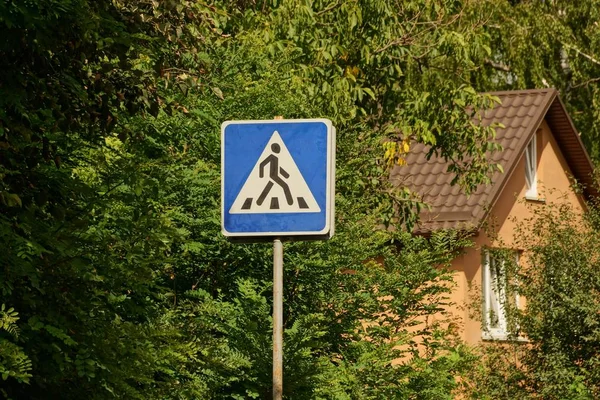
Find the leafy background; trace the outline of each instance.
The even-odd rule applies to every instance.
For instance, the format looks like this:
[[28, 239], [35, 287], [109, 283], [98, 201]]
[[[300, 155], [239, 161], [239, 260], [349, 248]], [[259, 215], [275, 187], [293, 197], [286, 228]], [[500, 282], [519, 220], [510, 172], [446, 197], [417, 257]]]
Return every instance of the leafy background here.
[[484, 155], [495, 149], [492, 129], [471, 124], [473, 110], [494, 105], [494, 97], [478, 95], [483, 91], [551, 86], [559, 88], [594, 160], [598, 160], [598, 52], [597, 2], [456, 0], [360, 1], [250, 0], [204, 2], [181, 0], [6, 0], [0, 3], [0, 266], [0, 392], [5, 398], [126, 399], [270, 398], [271, 327], [271, 272], [269, 244], [231, 245], [220, 234], [219, 124], [227, 119], [330, 117], [337, 127], [336, 237], [327, 242], [285, 244], [285, 389], [287, 398], [343, 399], [452, 398], [463, 376], [481, 362], [475, 351], [457, 341], [451, 321], [431, 319], [447, 306], [451, 275], [444, 267], [469, 242], [455, 233], [439, 233], [428, 239], [409, 235], [422, 204], [408, 189], [390, 187], [386, 174], [417, 141], [431, 146], [431, 151], [451, 161], [458, 183], [467, 191], [488, 182], [492, 166]]

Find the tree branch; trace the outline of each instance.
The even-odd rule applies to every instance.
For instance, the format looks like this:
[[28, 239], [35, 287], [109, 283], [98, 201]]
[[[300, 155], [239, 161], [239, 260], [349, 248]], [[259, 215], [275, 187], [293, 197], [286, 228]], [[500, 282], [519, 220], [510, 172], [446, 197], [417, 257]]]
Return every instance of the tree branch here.
[[600, 77], [596, 77], [583, 82], [572, 86], [572, 88], [578, 88], [580, 87], [589, 85], [591, 83], [600, 81]]
[[486, 59], [484, 63], [486, 64], [484, 65], [488, 65], [497, 70], [499, 70], [505, 72], [511, 72], [511, 70], [509, 66], [505, 64], [493, 61], [489, 59]]
[[410, 39], [406, 37], [401, 37], [403, 38], [400, 38], [390, 42], [384, 46], [374, 51], [374, 55], [382, 52], [393, 46], [400, 45], [405, 45], [410, 43]]
[[574, 51], [579, 55], [580, 55], [598, 65], [600, 65], [600, 61], [593, 57], [585, 53], [573, 46], [565, 43], [561, 43], [568, 49], [570, 49]]
[[337, 2], [320, 11], [315, 13], [315, 14], [319, 16], [328, 12], [340, 6], [342, 4], [339, 2]]

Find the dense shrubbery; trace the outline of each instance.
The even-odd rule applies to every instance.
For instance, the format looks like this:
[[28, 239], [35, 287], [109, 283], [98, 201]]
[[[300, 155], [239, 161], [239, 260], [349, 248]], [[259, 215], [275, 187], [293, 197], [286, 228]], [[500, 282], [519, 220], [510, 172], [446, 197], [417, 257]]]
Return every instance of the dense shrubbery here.
[[599, 357], [600, 341], [600, 235], [599, 230], [600, 214], [597, 206], [592, 204], [585, 215], [579, 215], [569, 203], [533, 209], [534, 217], [527, 221], [522, 221], [516, 235], [516, 246], [524, 250], [519, 267], [508, 259], [505, 264], [513, 277], [508, 289], [525, 299], [525, 307], [519, 310], [508, 307], [514, 334], [527, 339], [526, 343], [520, 342], [506, 343], [500, 346], [489, 346], [485, 348], [483, 362], [477, 370], [471, 394], [471, 398], [574, 399], [594, 399], [600, 395]]
[[[338, 127], [337, 235], [330, 242], [285, 244], [285, 391], [290, 398], [451, 398], [458, 377], [473, 359], [444, 326], [419, 326], [420, 317], [437, 313], [447, 300], [449, 273], [442, 267], [465, 242], [446, 233], [427, 240], [404, 234], [403, 225], [412, 223], [420, 206], [405, 190], [392, 190], [387, 183], [387, 166], [398, 161], [413, 142], [422, 142], [452, 161], [466, 190], [484, 181], [490, 168], [484, 156], [492, 130], [473, 126], [464, 108], [491, 105], [493, 98], [477, 96], [476, 91], [504, 85], [488, 62], [500, 53], [486, 23], [494, 15], [485, 2], [384, 1], [336, 2], [287, 0], [247, 2], [39, 0], [25, 1], [8, 0], [0, 3], [0, 268], [0, 393], [7, 398], [127, 399], [268, 398], [270, 387], [270, 249], [268, 245], [231, 245], [219, 234], [219, 125], [226, 119], [269, 119], [273, 117], [330, 117]], [[396, 140], [401, 146], [382, 148], [383, 139]], [[376, 229], [382, 224], [395, 225], [397, 230]], [[406, 361], [394, 368], [390, 363], [399, 357]], [[413, 339], [421, 337], [421, 352]], [[530, 83], [518, 78], [516, 86]]]

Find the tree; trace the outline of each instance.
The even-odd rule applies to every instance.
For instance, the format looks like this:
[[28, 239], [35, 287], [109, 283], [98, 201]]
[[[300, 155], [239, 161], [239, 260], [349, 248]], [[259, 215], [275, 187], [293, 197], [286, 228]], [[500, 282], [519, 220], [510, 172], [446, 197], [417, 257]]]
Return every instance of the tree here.
[[600, 31], [597, 25], [599, 4], [595, 0], [574, 2], [561, 0], [548, 1], [479, 1], [475, 8], [477, 13], [487, 16], [488, 21], [485, 25], [485, 30], [490, 39], [491, 55], [485, 59], [485, 67], [477, 74], [473, 74], [473, 83], [476, 88], [483, 91], [552, 87], [556, 87], [560, 93], [588, 151], [595, 162], [600, 160], [598, 112], [599, 87], [597, 78], [600, 71]]
[[[154, 165], [151, 157], [121, 156], [114, 131], [121, 117], [156, 115], [160, 107], [172, 107], [156, 94], [161, 61], [176, 69], [184, 59], [175, 54], [173, 42], [177, 23], [204, 21], [208, 11], [190, 12], [189, 3], [181, 3], [187, 8], [143, 2], [125, 4], [109, 1], [37, 1], [25, 2], [8, 1], [0, 4], [1, 54], [0, 169], [0, 236], [2, 241], [0, 299], [6, 324], [2, 332], [2, 394], [8, 398], [89, 397], [105, 398], [113, 393], [130, 398], [148, 398], [148, 392], [159, 393], [174, 384], [180, 376], [171, 368], [194, 349], [194, 338], [182, 337], [168, 317], [162, 284], [154, 275], [168, 258], [169, 241], [175, 230], [159, 215], [155, 197], [141, 197], [142, 172]], [[194, 380], [191, 385], [173, 386], [193, 397], [203, 397], [203, 385]], [[135, 142], [148, 154], [153, 150], [138, 137], [121, 128], [121, 139]], [[184, 30], [189, 41], [211, 29], [210, 23], [197, 25], [194, 33]], [[180, 49], [190, 42], [177, 41]]]
[[471, 396], [475, 398], [588, 399], [597, 398], [600, 392], [599, 358], [600, 320], [600, 281], [599, 264], [600, 235], [598, 231], [600, 215], [596, 204], [591, 204], [586, 215], [578, 215], [568, 203], [536, 209], [534, 220], [522, 222], [517, 235], [519, 247], [524, 249], [521, 268], [509, 263], [514, 279], [511, 289], [526, 299], [524, 310], [510, 309], [514, 326], [519, 328], [515, 333], [527, 339], [527, 344], [511, 343], [498, 348], [490, 347], [486, 352], [483, 366], [477, 377], [477, 385], [473, 385]]
[[[441, 267], [465, 241], [443, 233], [428, 240], [412, 237], [401, 229], [415, 219], [417, 203], [408, 191], [391, 189], [386, 174], [414, 142], [421, 142], [452, 162], [459, 183], [469, 190], [486, 181], [490, 169], [486, 156], [494, 130], [472, 124], [473, 111], [493, 104], [494, 98], [478, 95], [470, 82], [491, 54], [484, 18], [472, 13], [469, 1], [412, 1], [308, 2], [301, 0], [250, 2], [134, 1], [38, 0], [27, 2], [8, 1], [0, 4], [2, 95], [0, 143], [0, 234], [2, 245], [0, 291], [7, 324], [1, 333], [2, 395], [14, 398], [249, 398], [268, 397], [270, 384], [270, 248], [265, 245], [232, 246], [219, 235], [219, 124], [226, 119], [325, 116], [334, 120], [338, 129], [337, 236], [330, 242], [286, 245], [286, 381], [287, 395], [302, 398], [399, 398], [419, 396], [448, 399], [470, 357], [446, 325], [425, 325], [425, 317], [438, 313], [446, 301], [449, 273]], [[377, 229], [383, 222], [394, 229]]]

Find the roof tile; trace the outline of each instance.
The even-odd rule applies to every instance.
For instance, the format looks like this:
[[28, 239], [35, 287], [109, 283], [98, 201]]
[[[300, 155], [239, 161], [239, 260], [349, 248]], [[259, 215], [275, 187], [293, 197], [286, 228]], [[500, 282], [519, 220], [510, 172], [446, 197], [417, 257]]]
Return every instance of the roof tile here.
[[[480, 123], [484, 125], [495, 123], [503, 124], [505, 128], [497, 128], [495, 142], [501, 145], [504, 150], [489, 155], [491, 160], [500, 164], [504, 168], [505, 174], [497, 172], [492, 175], [492, 184], [479, 186], [469, 197], [458, 187], [450, 184], [455, 175], [447, 172], [448, 162], [434, 155], [427, 161], [426, 154], [430, 147], [415, 143], [406, 159], [409, 168], [394, 168], [392, 172], [392, 180], [406, 184], [412, 190], [420, 194], [425, 202], [431, 204], [431, 210], [415, 231], [422, 233], [444, 228], [466, 228], [470, 226], [479, 226], [497, 197], [504, 181], [511, 175], [526, 144], [542, 122], [544, 116], [548, 120], [558, 141], [566, 147], [564, 151], [573, 153], [567, 159], [578, 164], [572, 169], [577, 175], [591, 171], [591, 163], [572, 124], [554, 89], [496, 92], [491, 94], [499, 97], [502, 103], [485, 112]], [[435, 215], [444, 215], [444, 221], [436, 220]], [[465, 220], [464, 215], [472, 215], [470, 221]]]

